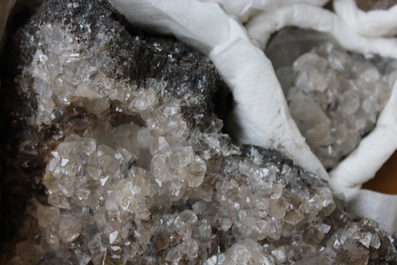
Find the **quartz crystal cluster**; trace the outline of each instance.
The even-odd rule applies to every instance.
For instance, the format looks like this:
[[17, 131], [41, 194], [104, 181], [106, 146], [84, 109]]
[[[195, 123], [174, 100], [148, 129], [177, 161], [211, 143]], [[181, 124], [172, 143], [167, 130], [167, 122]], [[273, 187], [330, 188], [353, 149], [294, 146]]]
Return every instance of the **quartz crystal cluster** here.
[[374, 127], [378, 116], [385, 105], [391, 93], [391, 87], [397, 79], [397, 61], [375, 57], [369, 60], [358, 54], [351, 54], [329, 43], [325, 43], [304, 54], [297, 58], [291, 67], [287, 66], [280, 67], [276, 72], [287, 98], [291, 114], [297, 124], [300, 131], [313, 151], [327, 169], [333, 168], [358, 145], [362, 137], [369, 133]]
[[201, 264], [209, 265], [255, 264], [397, 264], [396, 238], [378, 229], [374, 221], [349, 215], [343, 211], [343, 202], [332, 194], [328, 183], [294, 165], [293, 161], [276, 152], [253, 146], [235, 147], [228, 136], [221, 133], [222, 122], [212, 112], [211, 96], [223, 87], [213, 67], [207, 59], [174, 40], [145, 35], [133, 29], [123, 27], [123, 19], [104, 1], [47, 1], [26, 26], [17, 33], [6, 57], [19, 65], [2, 73], [7, 99], [3, 101], [10, 133], [7, 134], [4, 183], [8, 185], [4, 201], [15, 207], [12, 212], [21, 210], [16, 197], [29, 198], [22, 216], [10, 215], [18, 226], [15, 234], [2, 243], [2, 261], [6, 264]]

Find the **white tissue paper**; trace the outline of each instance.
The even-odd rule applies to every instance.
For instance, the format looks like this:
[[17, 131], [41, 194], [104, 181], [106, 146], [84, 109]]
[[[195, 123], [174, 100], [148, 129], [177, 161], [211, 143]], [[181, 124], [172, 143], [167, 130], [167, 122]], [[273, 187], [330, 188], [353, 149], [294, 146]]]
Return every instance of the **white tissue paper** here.
[[367, 12], [362, 11], [358, 9], [356, 5], [355, 0], [334, 0], [333, 5], [336, 13], [356, 32], [361, 35], [369, 37], [391, 36], [397, 34], [397, 5], [392, 7], [388, 10], [375, 10]]
[[387, 195], [372, 191], [363, 189], [347, 197], [346, 198], [346, 210], [351, 213], [371, 218], [376, 221], [381, 229], [395, 235], [397, 234], [397, 195]]
[[202, 2], [213, 2], [217, 3], [224, 9], [227, 14], [232, 16], [238, 19], [241, 23], [245, 23], [247, 21], [258, 12], [266, 10], [268, 11], [273, 10], [281, 6], [297, 3], [305, 3], [322, 6], [330, 0], [236, 0], [199, 0]]
[[397, 39], [391, 38], [373, 38], [360, 35], [347, 25], [342, 19], [332, 12], [319, 7], [306, 4], [296, 4], [292, 5], [284, 6], [270, 12], [266, 11], [259, 14], [248, 22], [246, 26], [249, 36], [263, 49], [264, 49], [271, 34], [287, 26], [296, 26], [301, 28], [310, 29], [331, 34], [338, 42], [341, 46], [348, 50], [363, 53], [374, 53], [386, 57], [397, 58]]
[[[346, 49], [363, 53], [376, 53], [383, 56], [397, 58], [397, 40], [385, 38], [368, 38], [391, 33], [392, 29], [374, 35], [362, 33], [374, 31], [366, 25], [364, 30], [360, 30], [344, 19], [359, 13], [356, 6], [350, 7], [350, 13], [340, 13], [343, 18], [318, 6], [328, 2], [324, 0], [281, 1], [271, 0], [234, 1], [230, 0], [176, 0], [171, 2], [159, 0], [109, 0], [133, 25], [155, 32], [173, 35], [209, 56], [232, 91], [235, 99], [235, 108], [228, 126], [237, 126], [236, 135], [241, 143], [251, 143], [280, 150], [304, 168], [328, 180], [328, 175], [318, 160], [309, 149], [291, 117], [279, 83], [276, 78], [272, 65], [261, 50], [255, 47], [252, 43], [264, 48], [272, 32], [290, 25], [331, 33]], [[397, 147], [397, 89], [395, 85], [390, 99], [380, 117], [376, 128], [344, 162], [332, 172], [334, 188], [339, 191], [346, 191], [348, 209], [356, 214], [368, 216], [380, 223], [381, 228], [392, 233], [396, 233], [397, 196], [386, 195], [366, 190], [358, 190], [362, 183], [372, 177]], [[246, 26], [251, 41], [241, 23], [251, 18]], [[378, 26], [388, 24], [378, 17]], [[367, 16], [357, 15], [364, 19], [371, 21]], [[236, 20], [227, 15], [232, 15]]]

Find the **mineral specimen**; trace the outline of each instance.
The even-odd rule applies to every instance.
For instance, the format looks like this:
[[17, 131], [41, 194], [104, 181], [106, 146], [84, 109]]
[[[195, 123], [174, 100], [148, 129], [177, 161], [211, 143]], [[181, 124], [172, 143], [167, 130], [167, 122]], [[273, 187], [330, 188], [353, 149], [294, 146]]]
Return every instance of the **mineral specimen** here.
[[[237, 147], [230, 143], [230, 137], [221, 133], [222, 122], [212, 112], [211, 97], [222, 85], [208, 59], [172, 39], [148, 36], [132, 29], [123, 29], [123, 20], [105, 1], [69, 0], [53, 0], [45, 3], [31, 20], [14, 38], [5, 59], [10, 67], [1, 71], [4, 82], [2, 100], [7, 113], [6, 125], [10, 128], [4, 144], [8, 154], [4, 158], [7, 165], [2, 187], [8, 186], [3, 204], [15, 205], [17, 194], [29, 183], [33, 188], [33, 195], [27, 204], [24, 215], [12, 214], [2, 219], [2, 223], [19, 225], [17, 233], [3, 244], [2, 259], [8, 264], [298, 264], [397, 264], [396, 238], [379, 230], [375, 222], [345, 214], [341, 200], [334, 195], [326, 182], [294, 165], [292, 161], [277, 152], [253, 146]], [[29, 191], [27, 187], [21, 197], [28, 200]], [[15, 207], [13, 213], [23, 208]]]
[[[287, 98], [290, 111], [302, 134], [306, 139], [312, 150], [327, 169], [333, 168], [345, 157], [353, 151], [360, 141], [362, 137], [369, 133], [375, 126], [377, 117], [385, 105], [391, 93], [391, 87], [397, 78], [397, 61], [378, 57], [366, 59], [363, 55], [349, 53], [332, 43], [324, 41], [324, 37], [320, 35], [311, 39], [318, 39], [324, 42], [296, 59], [292, 66], [280, 66], [276, 72]], [[315, 37], [317, 33], [311, 32]]]

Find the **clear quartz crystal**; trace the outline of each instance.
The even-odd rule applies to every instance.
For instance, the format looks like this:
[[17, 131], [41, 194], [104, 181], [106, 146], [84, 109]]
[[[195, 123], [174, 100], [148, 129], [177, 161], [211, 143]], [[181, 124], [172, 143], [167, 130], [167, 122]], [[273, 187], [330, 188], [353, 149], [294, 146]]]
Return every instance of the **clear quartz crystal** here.
[[[368, 60], [358, 54], [351, 54], [329, 43], [325, 43], [300, 56], [295, 61], [292, 66], [282, 66], [276, 72], [287, 98], [291, 114], [310, 147], [326, 168], [330, 169], [336, 166], [342, 158], [351, 153], [358, 144], [362, 136], [368, 133], [374, 128], [377, 117], [386, 103], [391, 93], [390, 80], [396, 75], [397, 70], [393, 65], [393, 60], [377, 58]], [[353, 120], [356, 126], [350, 126]]]

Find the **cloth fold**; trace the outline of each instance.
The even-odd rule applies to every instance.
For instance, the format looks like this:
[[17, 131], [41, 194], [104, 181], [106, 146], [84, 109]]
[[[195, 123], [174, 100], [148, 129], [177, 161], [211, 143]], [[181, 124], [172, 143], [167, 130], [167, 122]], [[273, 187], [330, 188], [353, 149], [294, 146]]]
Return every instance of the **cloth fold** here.
[[346, 210], [351, 213], [373, 219], [379, 224], [379, 228], [383, 230], [392, 234], [397, 235], [397, 195], [388, 195], [368, 190], [363, 189], [346, 197]]
[[335, 12], [348, 24], [350, 28], [360, 35], [368, 37], [372, 37], [391, 36], [397, 34], [397, 5], [392, 7], [388, 10], [374, 10], [367, 12], [365, 12], [357, 8], [356, 2], [353, 0], [334, 0], [333, 4]]
[[397, 58], [397, 39], [391, 38], [373, 38], [360, 35], [352, 29], [340, 18], [334, 13], [319, 7], [306, 4], [296, 4], [281, 7], [270, 12], [265, 11], [258, 15], [248, 22], [246, 26], [249, 36], [259, 45], [261, 49], [265, 48], [271, 34], [287, 26], [296, 26], [302, 28], [315, 30], [331, 34], [338, 42], [341, 46], [348, 50], [366, 54], [371, 53], [378, 54], [384, 57]]
[[266, 10], [267, 11], [273, 10], [281, 6], [293, 4], [298, 3], [305, 3], [313, 5], [322, 6], [331, 0], [236, 0], [199, 0], [202, 2], [213, 2], [217, 3], [224, 9], [227, 14], [232, 16], [239, 20], [240, 22], [245, 23], [253, 16], [258, 12]]

